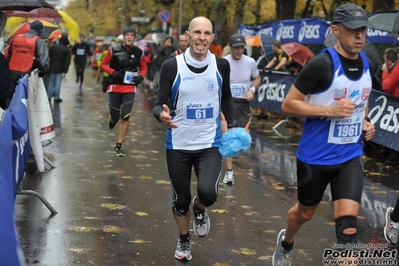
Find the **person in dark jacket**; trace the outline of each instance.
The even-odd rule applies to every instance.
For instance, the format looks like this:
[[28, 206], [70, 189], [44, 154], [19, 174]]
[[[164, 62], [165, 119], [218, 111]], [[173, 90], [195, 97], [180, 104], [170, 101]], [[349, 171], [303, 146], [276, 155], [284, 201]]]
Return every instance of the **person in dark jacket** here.
[[86, 66], [88, 58], [91, 54], [91, 51], [90, 46], [85, 40], [85, 35], [81, 34], [80, 35], [80, 41], [76, 43], [75, 44], [72, 49], [73, 61], [74, 59], [76, 74], [76, 83], [80, 83], [79, 87], [79, 91], [82, 91], [82, 86], [84, 78], [84, 73]]
[[64, 34], [62, 34], [59, 39], [59, 41], [51, 46], [49, 52], [50, 62], [49, 77], [49, 81], [47, 91], [48, 96], [49, 100], [54, 96], [54, 102], [62, 102], [62, 99], [60, 97], [61, 82], [63, 77], [67, 72], [70, 64], [71, 58], [71, 53], [68, 47], [69, 43], [68, 37]]
[[159, 48], [159, 49], [155, 54], [152, 62], [153, 66], [154, 73], [156, 77], [158, 87], [160, 82], [159, 78], [161, 66], [162, 66], [163, 62], [170, 58], [171, 58], [171, 56], [175, 51], [176, 50], [173, 46], [173, 38], [171, 37], [167, 37], [164, 41], [163, 46]]
[[[18, 79], [18, 77], [13, 78], [13, 73], [10, 71], [6, 57], [1, 52], [0, 55], [0, 108], [4, 109], [5, 110], [8, 106], [11, 99], [15, 91], [16, 83]], [[2, 11], [0, 11], [0, 33], [2, 33], [6, 24], [7, 18], [6, 14]]]
[[36, 20], [31, 23], [29, 32], [23, 34], [19, 34], [15, 36], [10, 45], [8, 51], [7, 58], [9, 62], [9, 68], [20, 77], [24, 77], [26, 74], [30, 74], [31, 71], [37, 68], [39, 69], [39, 77], [43, 77], [49, 68], [48, 52], [48, 48], [46, 44], [40, 37], [44, 27], [42, 21]]

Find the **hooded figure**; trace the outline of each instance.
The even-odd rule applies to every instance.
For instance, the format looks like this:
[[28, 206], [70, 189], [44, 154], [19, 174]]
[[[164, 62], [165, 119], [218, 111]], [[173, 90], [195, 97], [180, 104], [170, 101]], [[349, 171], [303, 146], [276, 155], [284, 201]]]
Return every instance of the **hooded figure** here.
[[[18, 78], [18, 77], [12, 74], [14, 73], [10, 71], [7, 60], [3, 54], [4, 53], [0, 53], [0, 107], [5, 110], [8, 106], [10, 101], [14, 93]], [[0, 33], [2, 33], [6, 24], [7, 19], [6, 15], [2, 10], [0, 13]]]

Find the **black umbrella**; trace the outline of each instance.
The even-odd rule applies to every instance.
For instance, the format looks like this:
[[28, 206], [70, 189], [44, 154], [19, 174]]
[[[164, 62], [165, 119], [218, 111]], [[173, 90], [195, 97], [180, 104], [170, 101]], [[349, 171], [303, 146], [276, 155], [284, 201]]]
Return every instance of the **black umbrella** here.
[[396, 34], [399, 34], [399, 11], [390, 11], [386, 12], [381, 12], [369, 15], [369, 22], [373, 25], [374, 29], [386, 31]]
[[38, 8], [50, 8], [54, 9], [51, 5], [44, 0], [1, 0], [0, 3], [0, 10], [16, 10], [28, 12]]

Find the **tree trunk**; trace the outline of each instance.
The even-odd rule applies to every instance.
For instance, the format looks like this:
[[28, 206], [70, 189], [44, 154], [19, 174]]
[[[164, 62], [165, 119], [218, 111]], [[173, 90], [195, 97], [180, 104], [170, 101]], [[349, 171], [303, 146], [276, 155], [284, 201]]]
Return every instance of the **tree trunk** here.
[[257, 7], [255, 11], [254, 10], [255, 19], [256, 17], [255, 23], [256, 25], [260, 25], [262, 21], [261, 18], [261, 8], [262, 0], [257, 0], [256, 3], [256, 7]]
[[295, 17], [296, 0], [286, 0], [282, 1], [280, 0], [276, 0], [276, 20], [280, 20], [291, 19]]
[[313, 0], [307, 0], [305, 6], [304, 10], [303, 10], [301, 18], [302, 16], [302, 18], [306, 18], [310, 17], [310, 11], [311, 1]]
[[244, 7], [246, 3], [246, 0], [238, 0], [237, 3], [236, 9], [236, 13], [234, 23], [234, 27], [233, 31], [236, 32], [237, 32], [238, 29], [240, 24], [242, 23], [244, 14]]
[[223, 1], [219, 1], [221, 2], [216, 6], [216, 18], [214, 22], [213, 20], [214, 28], [214, 32], [216, 36], [215, 37], [218, 43], [222, 44], [226, 37], [224, 35], [226, 21], [225, 16], [225, 11], [227, 7], [227, 2]]

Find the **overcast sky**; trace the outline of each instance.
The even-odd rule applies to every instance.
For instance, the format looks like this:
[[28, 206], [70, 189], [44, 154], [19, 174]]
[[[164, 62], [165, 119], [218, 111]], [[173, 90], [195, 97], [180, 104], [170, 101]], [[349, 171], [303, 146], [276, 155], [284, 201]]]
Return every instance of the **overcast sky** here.
[[60, 0], [61, 4], [60, 7], [65, 6], [67, 5], [70, 0]]

